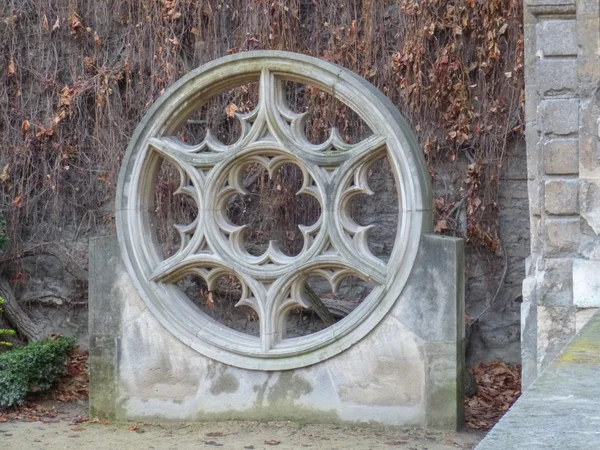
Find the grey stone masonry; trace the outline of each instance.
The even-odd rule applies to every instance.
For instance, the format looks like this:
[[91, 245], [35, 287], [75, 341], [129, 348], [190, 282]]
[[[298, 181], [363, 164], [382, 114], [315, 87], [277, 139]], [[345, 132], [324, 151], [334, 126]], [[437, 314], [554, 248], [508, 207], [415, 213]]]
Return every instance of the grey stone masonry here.
[[562, 20], [545, 20], [540, 23], [538, 27], [538, 34], [540, 38], [539, 48], [544, 56], [576, 56], [578, 51], [577, 21], [573, 20]]
[[554, 215], [564, 215], [577, 214], [579, 210], [578, 196], [579, 184], [578, 180], [553, 179], [545, 181], [544, 196], [544, 200], [546, 213]]
[[463, 240], [433, 235], [423, 235], [416, 262], [406, 287], [387, 316], [363, 339], [342, 353], [312, 366], [282, 371], [248, 370], [223, 363], [203, 355], [176, 338], [163, 327], [139, 296], [121, 258], [116, 236], [93, 239], [90, 249], [90, 326], [96, 331], [90, 335], [91, 374], [90, 413], [95, 417], [123, 420], [289, 420], [315, 422], [366, 424], [371, 423], [444, 429], [458, 429], [463, 423], [464, 305], [464, 263]]
[[577, 59], [556, 59], [545, 59], [540, 61], [539, 70], [539, 77], [540, 93], [546, 96], [565, 96], [572, 95], [576, 90], [578, 86]]
[[578, 174], [579, 168], [578, 139], [553, 139], [545, 142], [543, 146], [544, 173], [548, 175], [569, 175]]
[[551, 135], [570, 135], [576, 133], [579, 128], [579, 101], [572, 99], [553, 99], [551, 100], [543, 100], [539, 107], [539, 116], [543, 133]]
[[575, 333], [577, 309], [600, 305], [600, 153], [598, 143], [600, 136], [600, 64], [598, 46], [600, 35], [600, 10], [598, 1], [540, 0], [525, 0], [524, 20], [525, 28], [525, 66], [527, 142], [531, 235], [531, 254], [528, 259], [527, 276], [523, 286], [521, 343], [524, 387], [528, 386], [542, 369], [553, 359]]

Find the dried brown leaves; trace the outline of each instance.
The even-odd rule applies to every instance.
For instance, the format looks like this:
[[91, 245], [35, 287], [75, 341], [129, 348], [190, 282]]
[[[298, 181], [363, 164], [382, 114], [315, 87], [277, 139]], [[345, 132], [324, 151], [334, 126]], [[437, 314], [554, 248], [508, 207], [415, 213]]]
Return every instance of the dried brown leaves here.
[[51, 399], [65, 402], [88, 398], [89, 390], [88, 363], [88, 354], [87, 353], [76, 353], [72, 355], [67, 372], [57, 383], [56, 387], [49, 392], [48, 397]]
[[[7, 119], [6, 132], [0, 135], [0, 168], [10, 163], [12, 183], [4, 183], [2, 208], [8, 220], [13, 242], [21, 242], [23, 236], [38, 236], [67, 226], [63, 221], [71, 217], [76, 228], [84, 215], [95, 214], [114, 193], [114, 183], [101, 183], [86, 174], [102, 172], [115, 180], [120, 158], [134, 127], [148, 107], [170, 84], [193, 68], [223, 54], [256, 49], [272, 49], [298, 51], [336, 62], [366, 77], [400, 107], [416, 129], [432, 166], [440, 160], [459, 161], [462, 153], [473, 152], [473, 160], [482, 170], [481, 182], [466, 186], [470, 197], [480, 200], [482, 205], [469, 209], [468, 237], [473, 244], [497, 250], [496, 190], [504, 143], [511, 131], [521, 132], [520, 117], [523, 66], [522, 1], [502, 0], [480, 4], [473, 0], [387, 1], [374, 8], [375, 3], [319, 2], [268, 2], [256, 0], [250, 9], [245, 1], [232, 2], [179, 0], [140, 0], [138, 8], [130, 9], [125, 1], [108, 11], [105, 2], [82, 2], [76, 10], [66, 2], [53, 9], [38, 1], [32, 12], [19, 0], [7, 0], [4, 13], [13, 20], [0, 40], [8, 54], [0, 71], [0, 98], [4, 99], [0, 111]], [[456, 234], [456, 219], [442, 215], [437, 232]], [[341, 130], [348, 141], [355, 127], [351, 122]], [[460, 201], [445, 192], [447, 206]], [[77, 171], [62, 170], [67, 163], [81, 168]], [[237, 97], [228, 103], [244, 110]], [[235, 113], [233, 106], [226, 111], [230, 117]], [[32, 77], [20, 77], [20, 73], [31, 73]], [[345, 111], [334, 112], [343, 119]]]
[[508, 410], [521, 394], [521, 365], [512, 366], [500, 361], [495, 361], [489, 364], [480, 363], [471, 369], [477, 383], [477, 393], [474, 397], [465, 399], [465, 416], [467, 427], [477, 429], [491, 429]]
[[48, 407], [43, 405], [30, 402], [28, 402], [24, 405], [12, 408], [8, 410], [0, 410], [0, 423], [16, 420], [27, 421], [29, 422], [34, 421], [51, 422], [56, 421], [56, 417], [58, 416], [58, 410], [54, 407]]

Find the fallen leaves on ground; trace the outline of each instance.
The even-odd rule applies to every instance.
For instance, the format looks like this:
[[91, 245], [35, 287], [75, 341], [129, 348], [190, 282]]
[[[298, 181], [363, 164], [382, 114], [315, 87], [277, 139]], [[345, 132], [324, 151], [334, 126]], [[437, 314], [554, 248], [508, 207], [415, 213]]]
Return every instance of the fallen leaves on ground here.
[[475, 429], [491, 429], [508, 410], [521, 394], [521, 365], [512, 366], [500, 361], [495, 361], [488, 364], [481, 363], [475, 366], [471, 370], [476, 380], [477, 386], [477, 394], [473, 397], [465, 399], [465, 416], [467, 427]]
[[57, 409], [54, 407], [46, 407], [42, 405], [27, 402], [23, 405], [13, 407], [7, 410], [0, 411], [0, 423], [15, 420], [19, 420], [32, 422], [33, 421], [52, 422], [57, 417], [58, 413]]
[[[62, 402], [68, 402], [78, 400], [87, 400], [89, 392], [88, 363], [88, 352], [82, 353], [73, 353], [70, 358], [66, 374], [59, 379], [54, 387], [49, 391], [41, 396], [37, 395], [33, 395], [29, 397], [24, 405], [14, 407], [10, 409], [0, 411], [0, 423], [12, 420], [35, 421], [49, 422], [58, 421], [58, 412], [55, 407], [47, 406], [40, 402], [40, 400], [54, 400]], [[88, 421], [87, 416], [80, 416], [73, 421], [74, 424], [84, 423]], [[98, 421], [94, 423], [105, 423]]]
[[111, 422], [108, 420], [101, 420], [97, 417], [96, 416], [93, 420], [89, 421], [89, 423], [93, 423], [103, 425], [109, 425]]
[[66, 374], [58, 380], [56, 385], [48, 394], [49, 399], [57, 400], [63, 402], [67, 402], [77, 400], [85, 400], [88, 398], [89, 390], [88, 365], [88, 352], [76, 353], [72, 354]]

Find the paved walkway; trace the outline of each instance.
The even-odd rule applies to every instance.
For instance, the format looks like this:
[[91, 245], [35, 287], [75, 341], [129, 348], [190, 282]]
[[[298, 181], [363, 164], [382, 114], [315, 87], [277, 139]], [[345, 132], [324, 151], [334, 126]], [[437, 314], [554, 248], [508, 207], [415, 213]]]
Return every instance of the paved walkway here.
[[563, 450], [600, 449], [600, 312], [596, 314], [557, 358], [553, 361], [476, 448], [476, 450], [510, 450], [558, 449]]

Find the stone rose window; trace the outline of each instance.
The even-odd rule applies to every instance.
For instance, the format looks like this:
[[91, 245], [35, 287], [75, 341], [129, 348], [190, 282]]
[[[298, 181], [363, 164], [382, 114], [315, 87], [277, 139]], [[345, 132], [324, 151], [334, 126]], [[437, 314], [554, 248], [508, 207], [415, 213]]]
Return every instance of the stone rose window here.
[[[134, 134], [123, 163], [117, 198], [117, 227], [124, 261], [144, 301], [163, 326], [188, 346], [209, 357], [239, 367], [263, 370], [284, 370], [313, 364], [343, 351], [371, 331], [394, 304], [410, 274], [422, 234], [430, 230], [430, 220], [424, 219], [423, 212], [431, 209], [426, 170], [414, 136], [394, 106], [369, 83], [339, 66], [306, 56], [284, 52], [264, 51], [238, 54], [222, 58], [200, 68], [177, 82], [154, 104]], [[298, 184], [291, 195], [313, 205], [317, 213], [313, 222], [298, 225], [297, 251], [282, 250], [274, 238], [259, 248], [249, 248], [245, 239], [250, 225], [233, 219], [229, 207], [235, 199], [249, 194], [247, 178], [250, 169], [261, 174], [259, 178], [281, 190], [276, 180], [291, 172]], [[286, 98], [285, 85], [289, 82], [315, 86], [355, 112], [371, 131], [368, 137], [350, 144], [333, 127], [324, 141], [314, 144], [306, 135], [307, 114], [293, 111]], [[382, 160], [386, 160], [393, 178], [398, 215], [394, 243], [386, 259], [375, 253], [367, 240], [371, 226], [359, 224], [350, 212], [355, 197], [374, 194], [369, 184], [372, 167]], [[208, 130], [201, 142], [191, 144], [176, 137], [188, 119], [217, 94], [247, 83], [258, 84], [258, 100], [251, 111], [236, 114], [242, 130], [237, 138], [227, 143]], [[312, 333], [295, 337], [289, 331], [290, 312], [322, 308], [310, 285], [316, 279], [328, 285], [333, 294], [349, 280], [368, 287], [367, 294], [344, 318]], [[193, 212], [188, 223], [175, 225], [180, 237], [180, 247], [168, 255], [161, 251], [152, 214], [156, 197], [158, 175], [165, 161], [178, 171], [180, 183], [176, 194], [186, 198]], [[201, 284], [208, 294], [217, 290], [223, 279], [237, 287], [232, 307], [243, 308], [256, 319], [256, 333], [245, 333], [225, 325], [197, 307], [190, 293]]]

